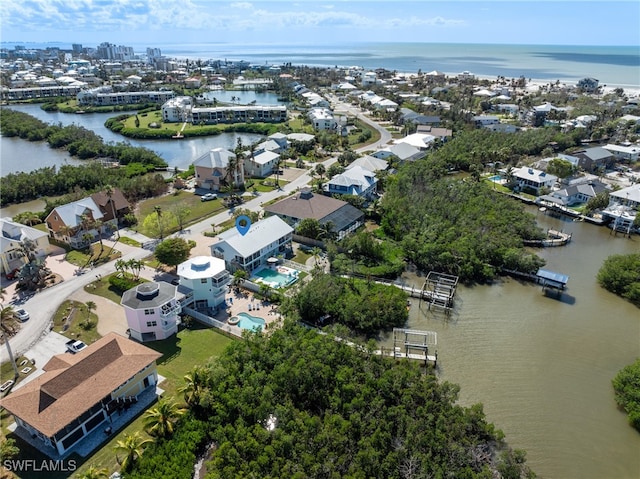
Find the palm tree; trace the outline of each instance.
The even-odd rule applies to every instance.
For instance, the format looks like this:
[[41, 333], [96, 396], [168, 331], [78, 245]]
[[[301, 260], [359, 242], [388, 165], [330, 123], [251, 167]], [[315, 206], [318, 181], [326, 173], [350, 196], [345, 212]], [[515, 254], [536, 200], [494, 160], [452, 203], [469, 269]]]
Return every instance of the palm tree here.
[[185, 401], [188, 406], [192, 407], [198, 404], [202, 394], [206, 388], [206, 370], [199, 366], [195, 366], [192, 371], [184, 376], [185, 385], [178, 389], [178, 392], [183, 393]]
[[[116, 452], [116, 460], [121, 466], [122, 470], [126, 470], [143, 454], [145, 446], [154, 441], [150, 439], [143, 439], [138, 431], [133, 434], [126, 435], [123, 440], [118, 440], [114, 448]], [[121, 461], [118, 455], [120, 451], [124, 456]]]
[[160, 239], [161, 241], [163, 238], [163, 224], [161, 220], [162, 214], [162, 208], [159, 206], [155, 206], [154, 209], [155, 214], [156, 212]]
[[91, 301], [87, 301], [85, 304], [87, 311], [87, 321], [92, 313], [90, 312], [97, 309], [97, 306], [95, 302]]
[[282, 163], [283, 160], [279, 155], [278, 158], [276, 158], [274, 166], [276, 170], [276, 186], [279, 187], [279, 180], [280, 170]]
[[141, 260], [136, 259], [132, 259], [126, 262], [127, 266], [131, 270], [134, 275], [134, 279], [137, 281], [139, 278], [140, 272], [143, 266], [144, 266], [144, 262]]
[[83, 473], [79, 473], [75, 475], [76, 478], [81, 479], [101, 479], [109, 477], [109, 473], [108, 469], [104, 468], [98, 468], [92, 465]]
[[143, 418], [147, 431], [150, 435], [158, 437], [164, 437], [171, 436], [174, 431], [175, 422], [187, 411], [181, 408], [171, 399], [162, 399], [157, 403], [156, 407], [148, 410], [144, 413]]
[[13, 332], [13, 329], [9, 327], [7, 323], [14, 318], [14, 309], [12, 305], [3, 306], [3, 304], [0, 310], [0, 327], [7, 332]]
[[314, 258], [315, 262], [315, 265], [318, 266], [319, 262], [319, 258], [322, 253], [322, 249], [316, 246], [312, 248], [311, 253]]

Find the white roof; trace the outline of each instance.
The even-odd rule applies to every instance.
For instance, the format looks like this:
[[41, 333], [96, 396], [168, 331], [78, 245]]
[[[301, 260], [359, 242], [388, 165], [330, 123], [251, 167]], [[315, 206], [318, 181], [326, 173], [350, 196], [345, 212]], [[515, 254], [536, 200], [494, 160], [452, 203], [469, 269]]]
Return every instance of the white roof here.
[[229, 158], [235, 157], [235, 154], [225, 149], [221, 148], [214, 148], [200, 157], [194, 161], [194, 166], [198, 166], [212, 168], [226, 168], [229, 162]]
[[640, 147], [636, 145], [637, 146], [625, 146], [612, 144], [608, 144], [603, 147], [603, 148], [609, 151], [614, 151], [622, 153], [633, 154], [640, 153]]
[[375, 173], [360, 166], [356, 165], [346, 170], [341, 174], [335, 176], [328, 182], [329, 184], [346, 186], [359, 185], [365, 189], [377, 180], [375, 178]]
[[178, 265], [177, 272], [178, 276], [187, 279], [196, 279], [211, 278], [224, 271], [225, 269], [225, 262], [221, 259], [209, 256], [196, 256]]
[[290, 226], [279, 217], [275, 215], [252, 224], [248, 232], [243, 237], [235, 227], [220, 234], [221, 241], [213, 245], [214, 248], [224, 243], [228, 245], [242, 256], [247, 257], [285, 236], [293, 232], [293, 228]]
[[394, 140], [393, 143], [398, 144], [405, 143], [415, 147], [421, 149], [427, 148], [430, 143], [434, 141], [436, 137], [429, 134], [415, 133], [399, 139]]
[[521, 168], [513, 170], [513, 175], [520, 179], [533, 181], [537, 183], [555, 182], [558, 178], [555, 176], [533, 168], [527, 167], [521, 167]]
[[99, 208], [92, 198], [88, 197], [71, 203], [56, 207], [54, 210], [68, 228], [78, 226], [81, 222], [81, 217], [87, 213], [87, 209], [91, 211], [94, 220], [101, 219], [103, 215]]
[[253, 160], [256, 164], [263, 165], [267, 164], [268, 163], [273, 160], [277, 159], [280, 155], [279, 154], [272, 151], [267, 150], [255, 155], [254, 154]]
[[303, 142], [308, 142], [314, 140], [315, 136], [310, 134], [300, 133], [291, 133], [287, 135], [286, 135], [289, 140], [291, 140]]
[[40, 238], [47, 236], [47, 233], [23, 224], [17, 223], [8, 218], [0, 218], [0, 251], [4, 252], [10, 249], [9, 246], [14, 242], [22, 242], [27, 239], [31, 240], [35, 242]]
[[616, 197], [621, 199], [626, 200], [632, 201], [636, 203], [640, 203], [640, 183], [638, 183], [611, 193], [610, 192], [610, 196]]
[[376, 158], [369, 155], [364, 156], [356, 159], [348, 166], [345, 168], [348, 170], [356, 166], [360, 166], [368, 170], [373, 171], [386, 170], [388, 167], [388, 162], [382, 159]]

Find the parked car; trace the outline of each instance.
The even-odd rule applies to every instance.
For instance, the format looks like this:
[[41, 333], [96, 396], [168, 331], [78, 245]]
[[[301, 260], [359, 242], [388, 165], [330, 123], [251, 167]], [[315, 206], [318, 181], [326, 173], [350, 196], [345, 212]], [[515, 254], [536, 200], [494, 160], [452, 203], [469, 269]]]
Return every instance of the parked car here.
[[29, 313], [24, 309], [21, 308], [14, 311], [14, 316], [19, 322], [23, 322], [27, 321], [30, 317]]
[[201, 201], [209, 201], [217, 199], [217, 194], [209, 193], [206, 194], [202, 196], [201, 197]]
[[66, 342], [66, 347], [68, 351], [75, 354], [76, 353], [81, 351], [87, 347], [87, 346], [83, 341], [77, 340], [73, 340], [73, 339]]
[[6, 278], [9, 280], [11, 280], [16, 279], [20, 269], [16, 268], [6, 274]]

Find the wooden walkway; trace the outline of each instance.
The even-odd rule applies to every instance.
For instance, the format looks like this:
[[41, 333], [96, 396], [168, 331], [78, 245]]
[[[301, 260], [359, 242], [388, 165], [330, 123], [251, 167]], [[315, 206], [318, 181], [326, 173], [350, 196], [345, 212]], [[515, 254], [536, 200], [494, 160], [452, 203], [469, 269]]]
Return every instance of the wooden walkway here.
[[394, 328], [393, 332], [394, 342], [393, 348], [389, 349], [382, 348], [374, 352], [376, 355], [398, 359], [407, 359], [424, 361], [425, 365], [432, 362], [435, 368], [437, 365], [437, 351], [430, 355], [430, 348], [435, 349], [437, 345], [437, 333], [432, 331], [426, 331], [398, 328]]

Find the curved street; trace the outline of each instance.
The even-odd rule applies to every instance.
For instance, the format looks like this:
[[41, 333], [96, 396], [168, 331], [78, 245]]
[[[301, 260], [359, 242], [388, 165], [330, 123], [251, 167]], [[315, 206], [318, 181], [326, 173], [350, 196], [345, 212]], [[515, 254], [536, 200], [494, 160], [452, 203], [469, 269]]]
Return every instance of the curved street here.
[[[20, 331], [10, 339], [10, 346], [15, 357], [24, 354], [50, 332], [52, 318], [60, 305], [75, 292], [95, 280], [97, 275], [106, 276], [115, 272], [115, 260], [93, 269], [87, 269], [84, 274], [74, 276], [66, 279], [60, 283], [34, 294], [22, 301], [12, 302], [13, 306], [25, 308], [30, 314], [30, 319], [21, 325]], [[308, 171], [303, 174], [280, 189], [260, 194], [240, 206], [259, 213], [262, 209], [262, 205], [279, 197], [284, 197], [309, 184], [312, 179]], [[196, 241], [202, 249], [208, 247], [215, 239], [204, 236], [204, 231], [211, 231], [212, 224], [218, 225], [229, 219], [231, 212], [227, 210], [190, 226], [185, 231], [173, 234]], [[337, 103], [337, 111], [349, 113], [380, 132], [380, 139], [356, 150], [360, 154], [377, 149], [387, 144], [391, 139], [390, 132], [361, 113], [360, 109], [349, 104]], [[136, 259], [140, 260], [150, 255], [150, 251], [118, 243], [116, 248], [121, 251], [123, 260]], [[0, 349], [0, 362], [9, 361], [6, 346]], [[337, 161], [337, 155], [321, 162], [327, 168]], [[146, 239], [141, 235], [121, 231], [121, 235], [134, 236], [143, 243]], [[63, 351], [51, 351], [55, 354]], [[105, 241], [105, 246], [111, 244]]]

